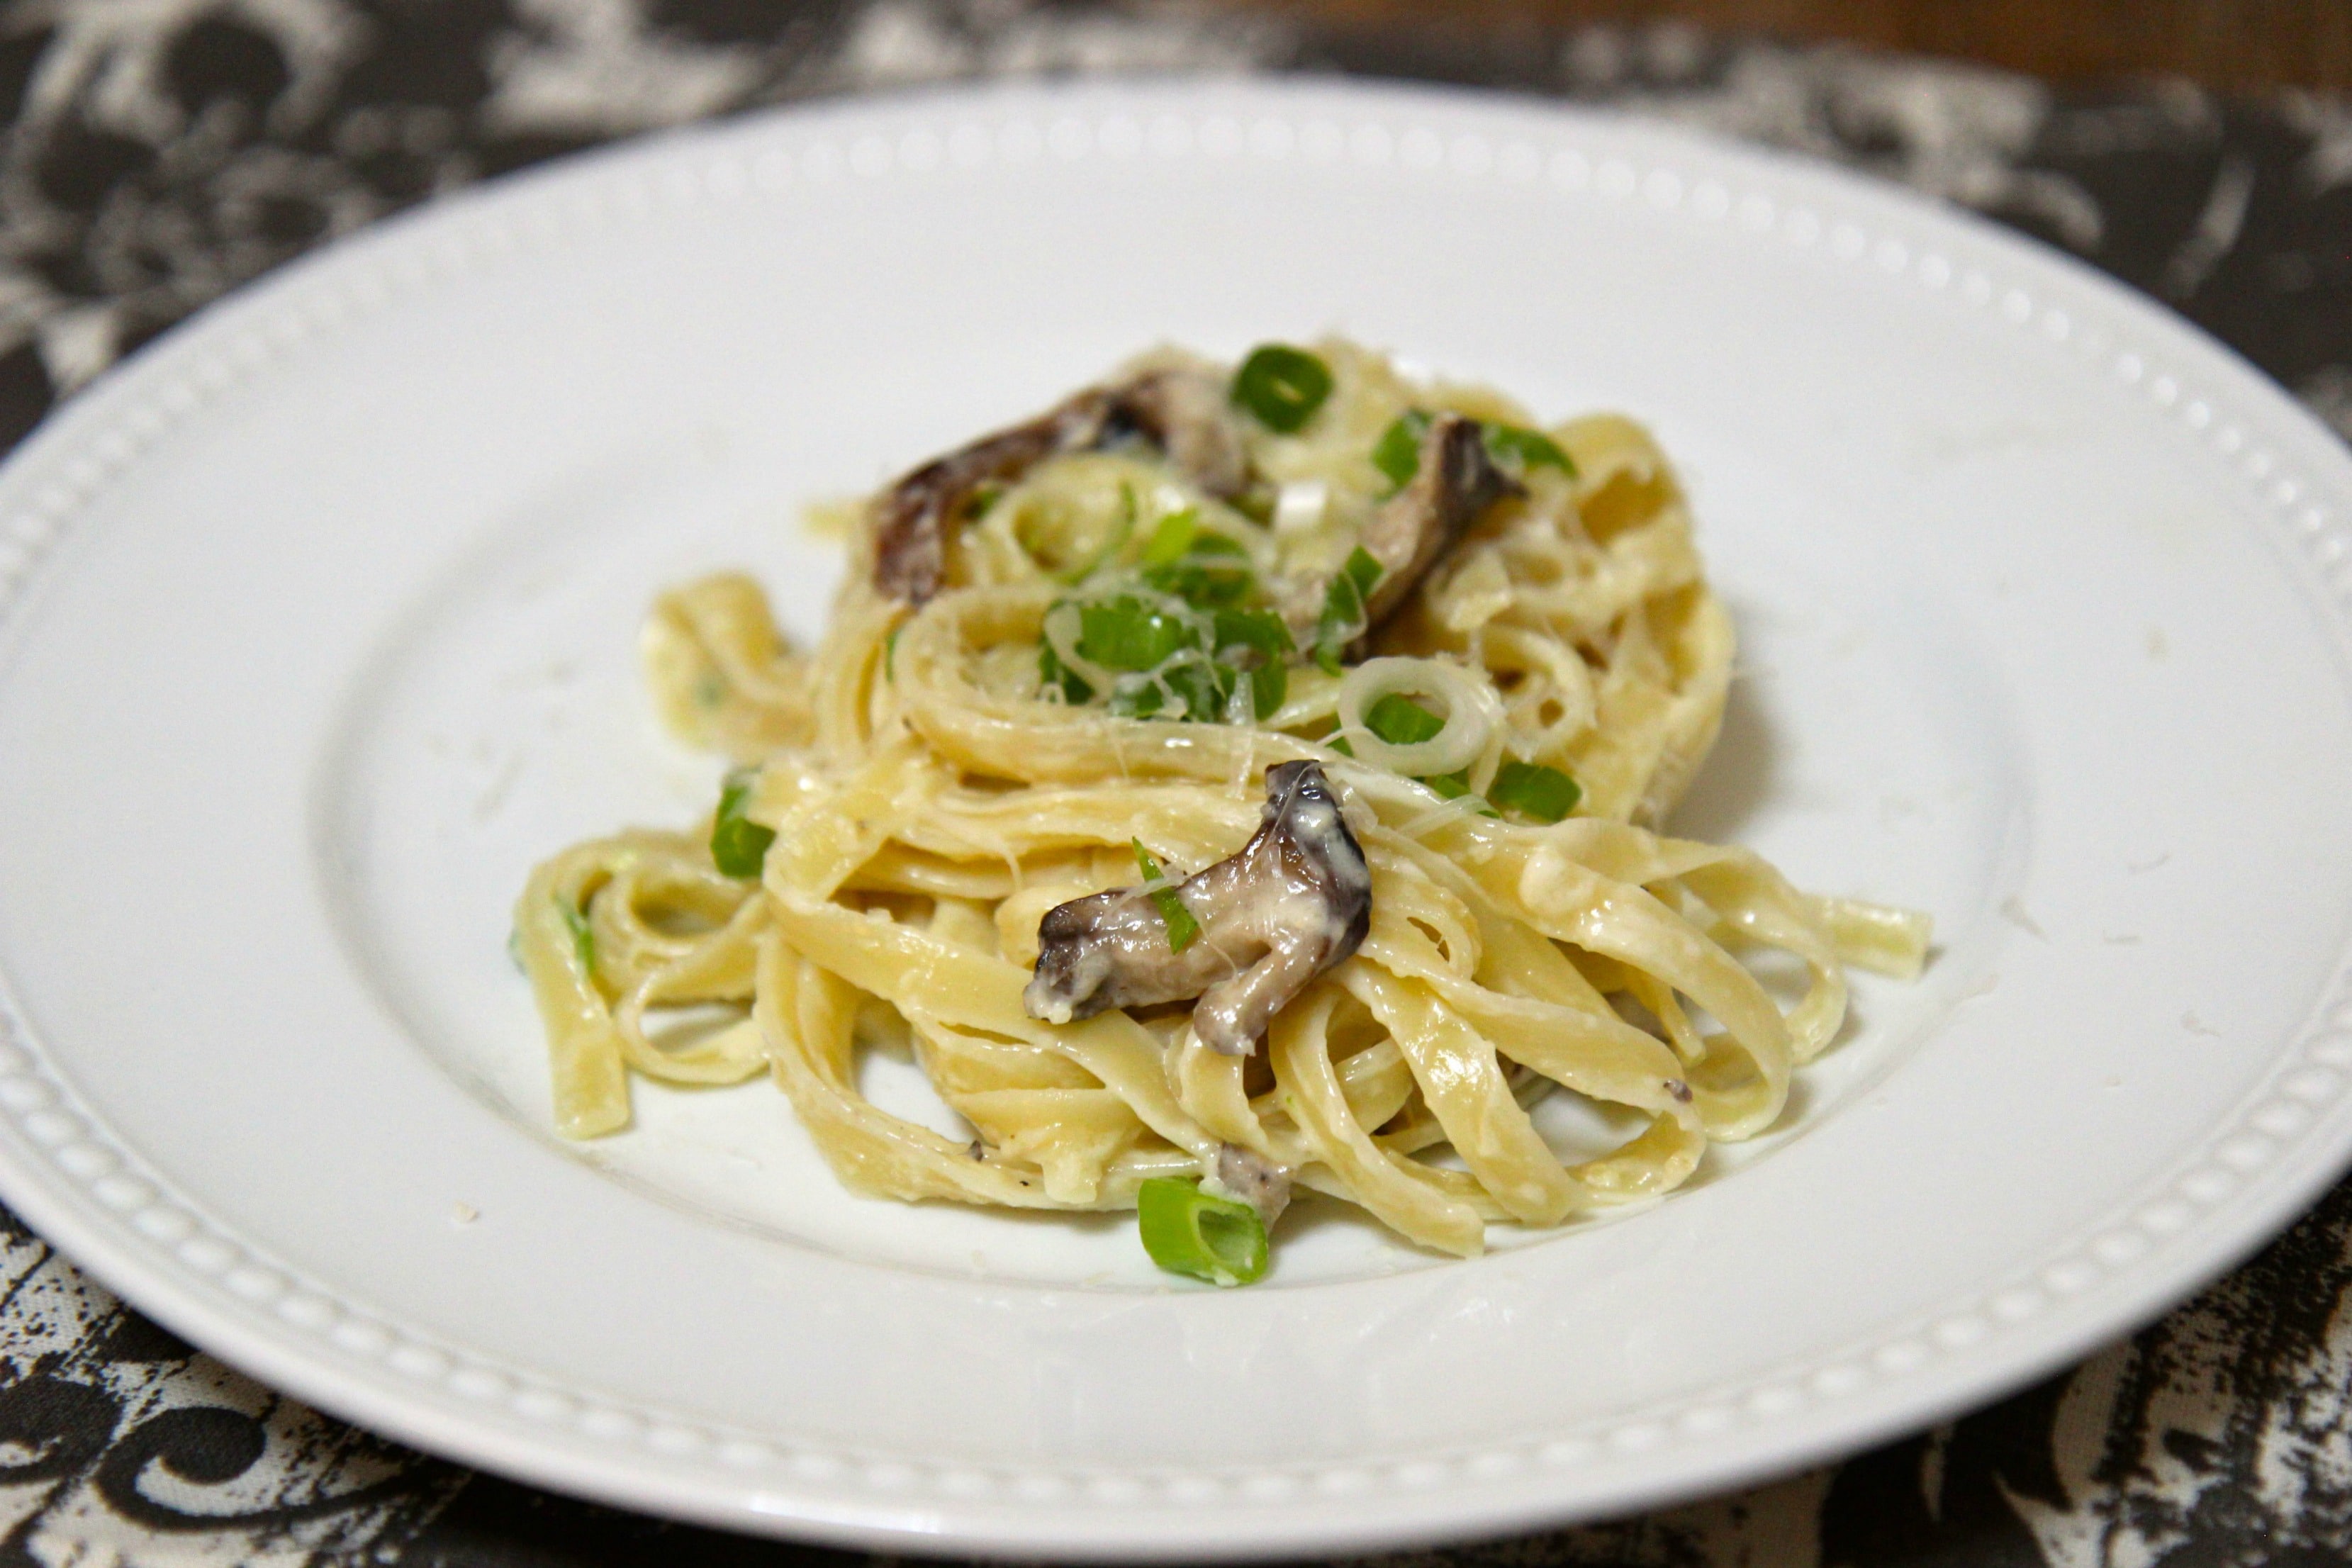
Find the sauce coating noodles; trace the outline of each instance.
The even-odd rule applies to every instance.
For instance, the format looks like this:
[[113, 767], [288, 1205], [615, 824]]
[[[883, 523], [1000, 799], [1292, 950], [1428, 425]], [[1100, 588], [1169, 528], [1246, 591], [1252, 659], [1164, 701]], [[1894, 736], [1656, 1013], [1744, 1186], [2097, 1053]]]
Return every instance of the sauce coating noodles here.
[[[944, 501], [895, 502], [936, 570], [877, 574], [889, 503], [869, 508], [831, 626], [813, 651], [790, 647], [751, 580], [725, 573], [662, 594], [643, 633], [654, 698], [674, 731], [743, 768], [717, 824], [691, 833], [632, 831], [568, 848], [536, 869], [518, 905], [519, 948], [547, 1029], [561, 1130], [585, 1138], [626, 1126], [631, 1076], [709, 1086], [772, 1078], [843, 1182], [864, 1194], [1045, 1209], [1129, 1209], [1147, 1178], [1210, 1174], [1236, 1150], [1433, 1249], [1475, 1255], [1490, 1221], [1543, 1226], [1681, 1184], [1713, 1142], [1750, 1138], [1781, 1116], [1792, 1072], [1830, 1044], [1846, 1011], [1845, 965], [1914, 975], [1928, 943], [1924, 916], [1801, 892], [1751, 851], [1664, 837], [1658, 826], [1715, 742], [1732, 672], [1733, 626], [1704, 578], [1683, 493], [1664, 454], [1635, 422], [1602, 414], [1538, 431], [1527, 413], [1486, 388], [1411, 383], [1377, 353], [1326, 342], [1328, 390], [1295, 430], [1276, 429], [1237, 405], [1172, 413], [1174, 379], [1230, 374], [1166, 351], [1124, 373], [1160, 401], [1115, 395], [964, 465], [987, 476]], [[1236, 853], [1261, 826], [1268, 768], [1305, 758], [1324, 770], [1370, 878], [1370, 918], [1359, 945], [1292, 994], [1247, 1055], [1204, 1045], [1181, 1002], [1046, 1021], [1024, 1005], [1049, 910], [1140, 881], [1138, 851], [1177, 883]], [[1475, 421], [1496, 474], [1418, 572], [1374, 548], [1404, 514], [1409, 461], [1438, 461], [1430, 423]], [[904, 1047], [973, 1135], [958, 1141], [881, 1110], [857, 1090], [859, 1051]], [[1215, 453], [1179, 416], [1223, 420]], [[876, 581], [937, 583], [917, 603]]]

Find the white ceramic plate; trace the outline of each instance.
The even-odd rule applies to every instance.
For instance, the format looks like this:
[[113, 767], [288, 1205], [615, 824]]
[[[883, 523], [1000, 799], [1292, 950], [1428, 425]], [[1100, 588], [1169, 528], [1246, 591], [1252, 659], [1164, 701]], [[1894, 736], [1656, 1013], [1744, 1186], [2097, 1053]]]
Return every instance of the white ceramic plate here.
[[[1313, 84], [1131, 85], [958, 93], [790, 112], [580, 160], [384, 226], [205, 314], [73, 403], [0, 476], [0, 1193], [147, 1311], [303, 1398], [432, 1448], [568, 1490], [733, 1526], [882, 1546], [1109, 1556], [1331, 1551], [1517, 1528], [1655, 1502], [1817, 1459], [1987, 1398], [2146, 1319], [2274, 1231], [2339, 1171], [2352, 1138], [2352, 1012], [2341, 971], [2352, 910], [2350, 460], [2266, 381], [2163, 313], [2045, 251], [1871, 184], [1651, 128], [1496, 100]], [[551, 1137], [536, 1024], [503, 950], [509, 901], [535, 857], [625, 821], [685, 822], [709, 802], [716, 769], [659, 736], [633, 671], [634, 626], [656, 586], [716, 564], [748, 563], [810, 631], [837, 568], [794, 514], [1049, 399], [1161, 337], [1223, 353], [1334, 328], [1516, 391], [1541, 411], [1633, 410], [1682, 461], [1746, 646], [1726, 740], [1681, 826], [1760, 847], [1801, 883], [1931, 910], [1941, 948], [1920, 984], [1863, 986], [1855, 1028], [1805, 1079], [1790, 1124], [1652, 1211], [1440, 1263], [1330, 1214], [1295, 1227], [1266, 1285], [1222, 1295], [1155, 1276], [1121, 1223], [1025, 1220], [852, 1199], [824, 1173], [776, 1093], [639, 1094], [640, 1128], [584, 1150]]]

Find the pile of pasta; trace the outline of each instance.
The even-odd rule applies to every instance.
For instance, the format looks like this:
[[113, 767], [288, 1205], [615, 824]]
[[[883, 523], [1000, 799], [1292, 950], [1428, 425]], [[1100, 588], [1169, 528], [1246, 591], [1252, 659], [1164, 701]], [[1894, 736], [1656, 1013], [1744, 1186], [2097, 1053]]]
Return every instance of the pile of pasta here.
[[[661, 595], [643, 637], [655, 700], [676, 732], [736, 763], [740, 816], [774, 833], [755, 879], [719, 869], [708, 820], [690, 832], [630, 831], [564, 850], [537, 869], [518, 905], [519, 945], [548, 1030], [561, 1130], [585, 1138], [627, 1126], [631, 1075], [695, 1086], [772, 1079], [844, 1184], [864, 1194], [1037, 1209], [1130, 1208], [1144, 1179], [1202, 1173], [1225, 1144], [1247, 1149], [1423, 1247], [1473, 1256], [1491, 1221], [1541, 1226], [1669, 1191], [1690, 1177], [1711, 1142], [1750, 1138], [1782, 1116], [1792, 1072], [1831, 1044], [1846, 1012], [1845, 965], [1916, 974], [1928, 942], [1923, 916], [1799, 891], [1751, 851], [1665, 837], [1658, 827], [1716, 740], [1733, 667], [1732, 625], [1704, 579], [1685, 502], [1666, 458], [1638, 424], [1606, 414], [1546, 430], [1568, 462], [1527, 469], [1521, 492], [1491, 508], [1371, 636], [1370, 654], [1421, 660], [1488, 693], [1502, 721], [1459, 799], [1335, 748], [1346, 674], [1296, 663], [1276, 710], [1244, 723], [1126, 716], [1069, 700], [1039, 674], [1045, 616], [1084, 580], [1129, 565], [1152, 519], [1186, 508], [1269, 573], [1334, 563], [1390, 486], [1369, 454], [1410, 409], [1531, 426], [1524, 412], [1488, 389], [1410, 382], [1377, 353], [1323, 343], [1336, 385], [1308, 430], [1254, 433], [1249, 458], [1281, 500], [1265, 517], [1220, 503], [1149, 450], [1062, 455], [1010, 485], [953, 539], [943, 589], [916, 609], [881, 595], [854, 568], [820, 643], [792, 647], [752, 580], [723, 573]], [[1176, 874], [1230, 856], [1258, 826], [1268, 765], [1300, 757], [1323, 764], [1370, 868], [1370, 930], [1359, 949], [1285, 1005], [1253, 1055], [1220, 1056], [1191, 1035], [1181, 1005], [1044, 1023], [1023, 1007], [1045, 911], [1067, 900], [1138, 883], [1138, 842]], [[908, 1051], [971, 1136], [950, 1136], [880, 1110], [858, 1090], [862, 1051]], [[1502, 756], [1559, 769], [1581, 788], [1574, 814], [1548, 824], [1493, 812], [1478, 795]], [[1543, 1100], [1580, 1097], [1573, 1138], [1544, 1124]]]

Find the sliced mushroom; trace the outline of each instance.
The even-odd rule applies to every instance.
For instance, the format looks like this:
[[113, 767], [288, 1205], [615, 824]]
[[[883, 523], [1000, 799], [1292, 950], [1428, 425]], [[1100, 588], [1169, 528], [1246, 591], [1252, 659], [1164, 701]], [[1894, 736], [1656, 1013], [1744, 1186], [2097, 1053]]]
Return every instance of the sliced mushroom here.
[[1203, 370], [1180, 367], [1144, 372], [1110, 389], [1105, 424], [1093, 445], [1108, 447], [1131, 435], [1163, 451], [1176, 468], [1212, 497], [1227, 500], [1247, 490], [1252, 477], [1241, 426], [1233, 413], [1224, 379]]
[[1243, 848], [1171, 889], [1201, 927], [1198, 936], [1180, 951], [1172, 947], [1169, 928], [1151, 895], [1139, 889], [1117, 889], [1057, 905], [1040, 921], [1040, 955], [1023, 1001], [1031, 1016], [1061, 1024], [1111, 1009], [1198, 998], [1191, 1023], [1201, 1041], [1226, 1055], [1248, 1055], [1276, 1013], [1313, 979], [1353, 953], [1369, 930], [1370, 881], [1368, 866], [1318, 763], [1298, 760], [1270, 767], [1261, 826]]
[[1493, 462], [1479, 422], [1451, 413], [1434, 416], [1423, 438], [1418, 468], [1412, 481], [1376, 512], [1364, 530], [1360, 542], [1383, 570], [1367, 599], [1368, 626], [1378, 626], [1434, 563], [1490, 506], [1507, 497], [1524, 494], [1524, 487]]
[[[1251, 1205], [1269, 1231], [1287, 1205], [1292, 1191], [1291, 1171], [1247, 1147], [1228, 1142], [1220, 1144], [1212, 1180], [1216, 1190], [1212, 1194]], [[1211, 1190], [1211, 1183], [1203, 1182], [1204, 1190]]]
[[1205, 369], [1171, 367], [1144, 371], [1123, 382], [1083, 391], [1035, 419], [980, 439], [902, 476], [877, 501], [873, 585], [883, 595], [919, 605], [938, 593], [943, 580], [948, 542], [977, 491], [985, 484], [1011, 484], [1051, 457], [1139, 441], [1160, 450], [1204, 491], [1222, 500], [1240, 494], [1248, 485], [1248, 457], [1220, 380]]
[[[1447, 412], [1433, 417], [1422, 438], [1417, 469], [1410, 484], [1381, 506], [1364, 528], [1359, 542], [1382, 572], [1368, 595], [1365, 607], [1367, 635], [1396, 609], [1431, 567], [1489, 507], [1504, 498], [1524, 493], [1524, 487], [1492, 460], [1478, 421]], [[1327, 574], [1294, 580], [1282, 598], [1283, 613], [1294, 637], [1303, 644], [1312, 638], [1332, 579]], [[1348, 657], [1358, 658], [1363, 649], [1360, 637]]]

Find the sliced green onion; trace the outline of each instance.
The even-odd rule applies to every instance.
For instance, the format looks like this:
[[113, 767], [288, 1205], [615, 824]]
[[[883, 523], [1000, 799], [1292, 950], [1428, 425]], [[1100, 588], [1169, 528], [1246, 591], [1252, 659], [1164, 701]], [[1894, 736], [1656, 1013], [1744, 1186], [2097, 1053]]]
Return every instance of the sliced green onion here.
[[1215, 636], [1221, 651], [1243, 646], [1255, 649], [1268, 662], [1276, 662], [1294, 652], [1294, 644], [1280, 614], [1270, 610], [1219, 610], [1214, 616]]
[[1265, 1275], [1270, 1252], [1265, 1226], [1256, 1210], [1248, 1205], [1203, 1194], [1193, 1182], [1160, 1177], [1145, 1180], [1138, 1188], [1139, 1229], [1145, 1250], [1159, 1268], [1228, 1288], [1254, 1283]]
[[1081, 605], [1077, 653], [1085, 658], [1109, 669], [1134, 671], [1155, 670], [1176, 653], [1197, 647], [1198, 632], [1183, 620], [1139, 598], [1123, 595], [1108, 600]]
[[1145, 568], [1171, 566], [1189, 552], [1199, 529], [1200, 514], [1196, 508], [1186, 508], [1160, 519], [1140, 552], [1139, 563]]
[[[1061, 601], [1047, 614], [1066, 613], [1076, 621], [1076, 637], [1057, 643], [1055, 635], [1041, 639], [1038, 657], [1040, 692], [1058, 691], [1062, 701], [1076, 705], [1105, 698], [1108, 710], [1119, 716], [1211, 722], [1248, 722], [1269, 716], [1286, 700], [1290, 637], [1278, 615], [1271, 611], [1195, 605], [1208, 614], [1208, 625], [1163, 602], [1131, 594], [1097, 601]], [[1097, 691], [1106, 676], [1118, 678], [1108, 692]], [[1236, 696], [1245, 677], [1251, 685], [1245, 698]]]
[[1364, 726], [1381, 741], [1396, 745], [1415, 744], [1434, 738], [1444, 730], [1444, 721], [1405, 696], [1392, 692], [1379, 699], [1364, 714]]
[[714, 862], [722, 874], [740, 879], [756, 879], [761, 873], [765, 855], [775, 837], [774, 830], [751, 821], [743, 814], [757, 777], [756, 770], [745, 769], [729, 774], [724, 784], [711, 834], [710, 847]]
[[521, 949], [521, 932], [519, 927], [510, 927], [507, 946], [508, 955], [518, 973], [528, 973]]
[[1140, 839], [1132, 840], [1133, 849], [1150, 896], [1166, 925], [1171, 951], [1181, 952], [1200, 935], [1200, 928], [1196, 920], [1166, 882], [1161, 868]]
[[1568, 816], [1581, 798], [1580, 787], [1571, 776], [1550, 766], [1513, 761], [1503, 763], [1486, 793], [1490, 803], [1541, 822], [1555, 823]]
[[1212, 610], [1236, 606], [1256, 595], [1256, 577], [1248, 559], [1238, 545], [1219, 536], [1203, 534], [1196, 541], [1191, 552], [1173, 564], [1145, 569], [1141, 577], [1151, 587], [1181, 599], [1196, 609]]
[[1058, 686], [1066, 703], [1081, 704], [1090, 700], [1094, 694], [1093, 688], [1078, 675], [1063, 665], [1050, 640], [1040, 640], [1039, 668], [1041, 690]]
[[1328, 367], [1317, 356], [1284, 344], [1262, 344], [1248, 356], [1234, 378], [1230, 399], [1276, 432], [1289, 433], [1300, 429], [1325, 402], [1332, 390], [1333, 379]]
[[[1255, 719], [1262, 721], [1280, 709], [1287, 696], [1286, 659], [1296, 647], [1279, 614], [1267, 610], [1219, 610], [1214, 616], [1214, 635], [1221, 663], [1250, 678], [1253, 687], [1253, 712]], [[1245, 664], [1237, 655], [1245, 653], [1255, 660]]]
[[[1364, 715], [1364, 725], [1379, 739], [1391, 745], [1411, 745], [1432, 740], [1443, 731], [1445, 721], [1409, 698], [1392, 692], [1378, 700]], [[1466, 767], [1451, 773], [1422, 777], [1419, 781], [1444, 799], [1457, 799], [1472, 794]]]
[[[1453, 800], [1471, 795], [1467, 767], [1449, 773], [1421, 777], [1416, 781], [1430, 788], [1443, 799]], [[1351, 758], [1356, 754], [1343, 736], [1327, 742], [1332, 750]], [[1367, 728], [1375, 728], [1378, 721], [1367, 714]], [[1493, 816], [1498, 814], [1487, 809], [1482, 815]]]
[[595, 941], [593, 929], [584, 910], [559, 898], [554, 901], [572, 936], [575, 959], [583, 976], [593, 977], [595, 971]]
[[1507, 425], [1486, 424], [1482, 429], [1488, 454], [1498, 462], [1516, 467], [1523, 474], [1539, 467], [1554, 467], [1574, 479], [1578, 473], [1569, 455], [1550, 437], [1537, 430]]
[[1257, 595], [1257, 581], [1244, 546], [1229, 537], [1200, 531], [1196, 512], [1175, 514], [1181, 521], [1172, 529], [1164, 521], [1144, 551], [1141, 575], [1146, 584], [1202, 610], [1232, 608]]
[[1372, 448], [1371, 462], [1400, 490], [1411, 482], [1419, 469], [1421, 446], [1433, 419], [1427, 413], [1413, 408], [1398, 416], [1384, 431]]
[[1135, 691], [1117, 694], [1110, 706], [1113, 712], [1134, 717], [1149, 717], [1163, 710], [1162, 689], [1183, 701], [1182, 712], [1163, 716], [1192, 721], [1223, 722], [1235, 682], [1234, 672], [1204, 658], [1180, 658], [1157, 673], [1157, 679], [1140, 685]]
[[1325, 605], [1319, 617], [1313, 658], [1328, 674], [1339, 674], [1345, 646], [1364, 631], [1368, 623], [1367, 600], [1384, 572], [1378, 562], [1360, 545], [1355, 548], [1328, 587]]
[[[1533, 428], [1480, 421], [1482, 435], [1490, 458], [1522, 474], [1540, 467], [1552, 467], [1575, 479], [1577, 471], [1569, 454], [1549, 437]], [[1373, 447], [1370, 460], [1398, 490], [1410, 484], [1419, 470], [1421, 447], [1433, 418], [1421, 410], [1408, 410], [1387, 427]]]
[[885, 664], [886, 680], [895, 684], [895, 652], [898, 640], [906, 625], [903, 621], [892, 627], [886, 639]]

